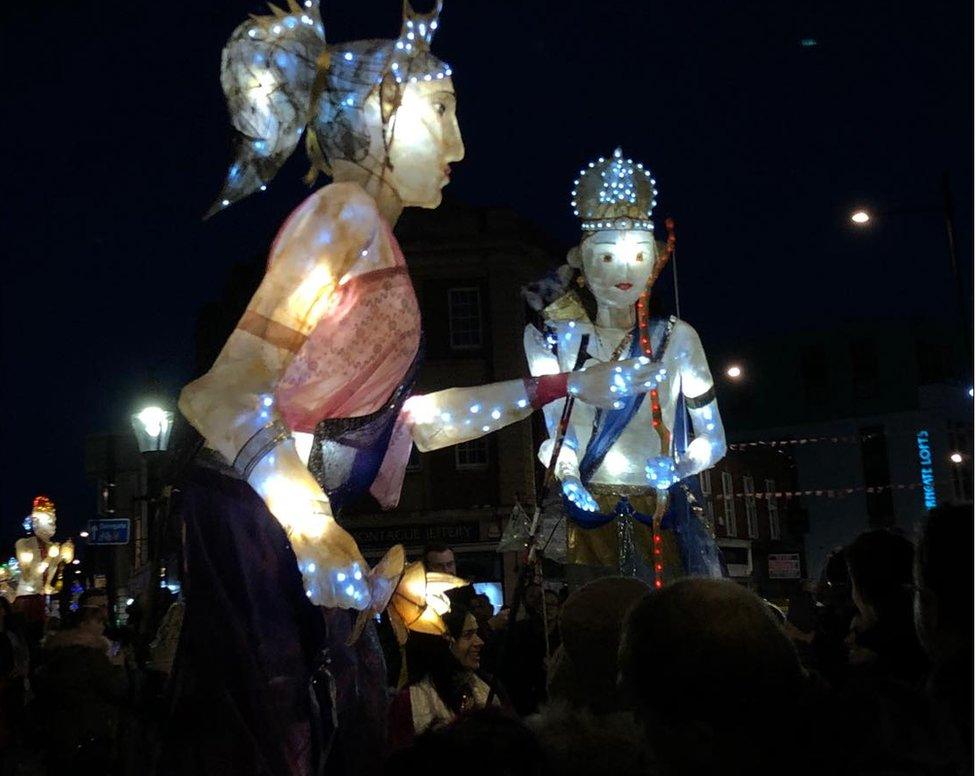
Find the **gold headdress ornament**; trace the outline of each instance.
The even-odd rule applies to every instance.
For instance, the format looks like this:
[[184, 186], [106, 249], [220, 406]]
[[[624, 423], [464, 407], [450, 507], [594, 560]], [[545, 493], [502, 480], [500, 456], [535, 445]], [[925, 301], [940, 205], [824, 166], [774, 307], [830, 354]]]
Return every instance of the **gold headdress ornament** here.
[[656, 203], [656, 181], [643, 164], [623, 157], [622, 150], [618, 147], [608, 159], [602, 157], [580, 170], [572, 191], [571, 205], [575, 216], [580, 217], [582, 230], [588, 232], [605, 229], [638, 230], [653, 231], [654, 227], [650, 216]]
[[44, 495], [40, 495], [35, 497], [32, 504], [32, 513], [40, 512], [54, 515], [56, 512], [54, 501]]

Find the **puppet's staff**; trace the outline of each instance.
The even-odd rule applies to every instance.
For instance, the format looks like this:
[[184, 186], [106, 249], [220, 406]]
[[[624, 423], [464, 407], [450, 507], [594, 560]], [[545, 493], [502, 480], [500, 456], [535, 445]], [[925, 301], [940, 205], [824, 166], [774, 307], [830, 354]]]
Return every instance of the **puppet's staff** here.
[[[554, 479], [556, 464], [564, 442], [575, 401], [575, 397], [571, 395], [566, 398], [561, 416], [556, 432], [553, 449], [542, 484], [541, 492], [536, 504], [529, 532], [527, 560], [521, 571], [513, 597], [512, 607], [509, 614], [508, 625], [500, 656], [500, 664], [504, 665], [506, 657], [510, 654], [514, 628], [530, 576], [534, 573], [536, 562], [536, 553], [542, 505]], [[496, 694], [496, 683], [492, 680], [486, 705], [490, 706]], [[585, 344], [580, 352], [585, 350]]]

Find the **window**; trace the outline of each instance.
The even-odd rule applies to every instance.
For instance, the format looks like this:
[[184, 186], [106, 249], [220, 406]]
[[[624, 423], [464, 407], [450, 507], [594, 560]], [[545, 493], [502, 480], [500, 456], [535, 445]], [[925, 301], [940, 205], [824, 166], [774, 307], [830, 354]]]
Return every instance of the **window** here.
[[455, 447], [455, 465], [457, 469], [462, 470], [483, 469], [487, 467], [489, 462], [488, 457], [488, 443], [487, 438], [482, 438], [460, 444]]
[[768, 508], [770, 540], [778, 540], [781, 538], [780, 527], [780, 520], [778, 512], [778, 501], [774, 494], [776, 491], [775, 481], [771, 479], [765, 479], [766, 501]]
[[827, 353], [825, 347], [819, 344], [814, 344], [804, 348], [801, 355], [801, 373], [803, 381], [806, 402], [809, 406], [820, 407], [825, 406], [829, 390], [829, 385], [827, 377], [829, 373]]
[[714, 510], [714, 506], [710, 497], [704, 501], [703, 507], [705, 518], [709, 527], [714, 528], [715, 523]]
[[861, 452], [864, 476], [864, 485], [869, 489], [865, 494], [869, 528], [889, 527], [894, 524], [894, 506], [888, 457], [888, 448], [885, 430], [882, 425], [860, 428]]
[[699, 475], [700, 483], [702, 494], [707, 497], [712, 495], [710, 469], [705, 469]]
[[480, 296], [480, 290], [476, 287], [465, 287], [448, 289], [449, 336], [451, 349], [466, 350], [478, 349], [482, 347], [482, 320]]
[[726, 535], [730, 537], [735, 537], [737, 533], [733, 484], [732, 476], [727, 472], [721, 472], [724, 509], [724, 514], [726, 529]]
[[878, 394], [879, 386], [879, 369], [876, 345], [872, 340], [864, 339], [850, 343], [854, 399], [868, 399], [873, 398]]
[[945, 342], [925, 341], [918, 340], [915, 344], [916, 363], [918, 372], [918, 384], [926, 384], [940, 382], [948, 378], [951, 374], [952, 353], [949, 344]]
[[702, 494], [702, 508], [707, 525], [713, 530], [715, 525], [715, 515], [711, 482], [711, 470], [706, 469], [699, 473], [699, 477]]
[[754, 487], [754, 481], [753, 476], [743, 476], [743, 487], [747, 526], [747, 533], [749, 538], [754, 539], [759, 537], [757, 508]]

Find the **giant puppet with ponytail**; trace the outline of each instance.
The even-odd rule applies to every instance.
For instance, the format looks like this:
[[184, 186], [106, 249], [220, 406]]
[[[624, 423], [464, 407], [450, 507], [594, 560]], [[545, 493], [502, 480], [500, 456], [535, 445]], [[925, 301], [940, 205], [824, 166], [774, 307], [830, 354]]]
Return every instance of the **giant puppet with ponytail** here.
[[590, 368], [644, 355], [657, 365], [654, 379], [645, 382], [643, 392], [633, 396], [620, 395], [610, 408], [597, 408], [576, 400], [564, 440], [557, 448], [555, 430], [564, 402], [554, 401], [544, 410], [552, 437], [541, 445], [539, 457], [546, 465], [556, 455], [555, 474], [561, 483], [567, 522], [565, 549], [572, 573], [580, 579], [613, 572], [638, 577], [657, 587], [682, 574], [721, 576], [724, 563], [693, 495], [693, 476], [715, 464], [726, 452], [725, 436], [705, 353], [695, 329], [675, 316], [655, 316], [651, 311], [652, 287], [675, 251], [674, 223], [667, 219], [667, 241], [655, 240], [652, 211], [656, 201], [656, 181], [644, 164], [625, 158], [619, 148], [610, 156], [587, 164], [575, 179], [571, 205], [583, 231], [582, 241], [570, 251], [565, 265], [549, 278], [526, 289], [525, 297], [539, 319], [526, 328], [524, 345], [532, 375], [542, 375], [576, 367]]

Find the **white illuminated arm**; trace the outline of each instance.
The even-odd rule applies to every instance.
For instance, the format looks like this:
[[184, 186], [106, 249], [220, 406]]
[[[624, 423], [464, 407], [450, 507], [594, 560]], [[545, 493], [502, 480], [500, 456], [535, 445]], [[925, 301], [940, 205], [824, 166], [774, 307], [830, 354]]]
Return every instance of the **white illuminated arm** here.
[[517, 379], [480, 386], [453, 388], [429, 394], [412, 396], [404, 405], [402, 415], [414, 441], [420, 451], [425, 452], [473, 440], [530, 416], [534, 408], [534, 397], [538, 400], [552, 384], [560, 383], [557, 379], [547, 381], [547, 377], [563, 376], [564, 390], [555, 392], [555, 400], [541, 402], [542, 406], [551, 405], [546, 417], [550, 424], [554, 412], [557, 420], [567, 393], [593, 406], [611, 407], [618, 399], [647, 389], [660, 365], [643, 358], [598, 365], [584, 371], [563, 373], [542, 370], [530, 380]]
[[426, 452], [476, 439], [529, 416], [533, 410], [524, 380], [511, 380], [486, 385], [463, 388], [453, 388], [429, 394], [411, 396], [404, 405], [403, 414], [415, 444], [420, 451]]
[[681, 385], [691, 419], [694, 437], [677, 463], [677, 473], [682, 479], [696, 474], [715, 465], [726, 454], [726, 442], [724, 429], [714, 392], [714, 383], [702, 345], [696, 331], [688, 324], [680, 321], [674, 333], [675, 339], [673, 346], [678, 348], [681, 374]]
[[220, 452], [247, 480], [288, 533], [310, 598], [316, 604], [362, 609], [370, 603], [365, 576], [367, 566], [352, 537], [334, 522], [327, 496], [302, 462], [274, 402], [275, 389], [288, 364], [334, 299], [334, 293], [343, 276], [376, 268], [377, 251], [362, 255], [378, 231], [379, 219], [374, 201], [359, 187], [352, 184], [334, 184], [321, 189], [292, 214], [275, 243], [268, 270], [245, 313], [209, 372], [183, 389], [178, 406], [192, 425], [204, 436], [209, 447]]
[[[558, 359], [551, 349], [544, 334], [532, 325], [527, 325], [524, 332], [523, 343], [530, 372], [533, 376], [555, 374], [561, 371]], [[556, 464], [555, 475], [560, 481], [569, 476], [579, 478], [578, 441], [574, 430], [570, 424]], [[544, 466], [548, 466], [551, 460], [555, 443], [554, 439], [565, 403], [565, 398], [548, 403], [543, 409], [544, 416], [549, 436], [540, 446], [538, 453], [539, 460]]]

